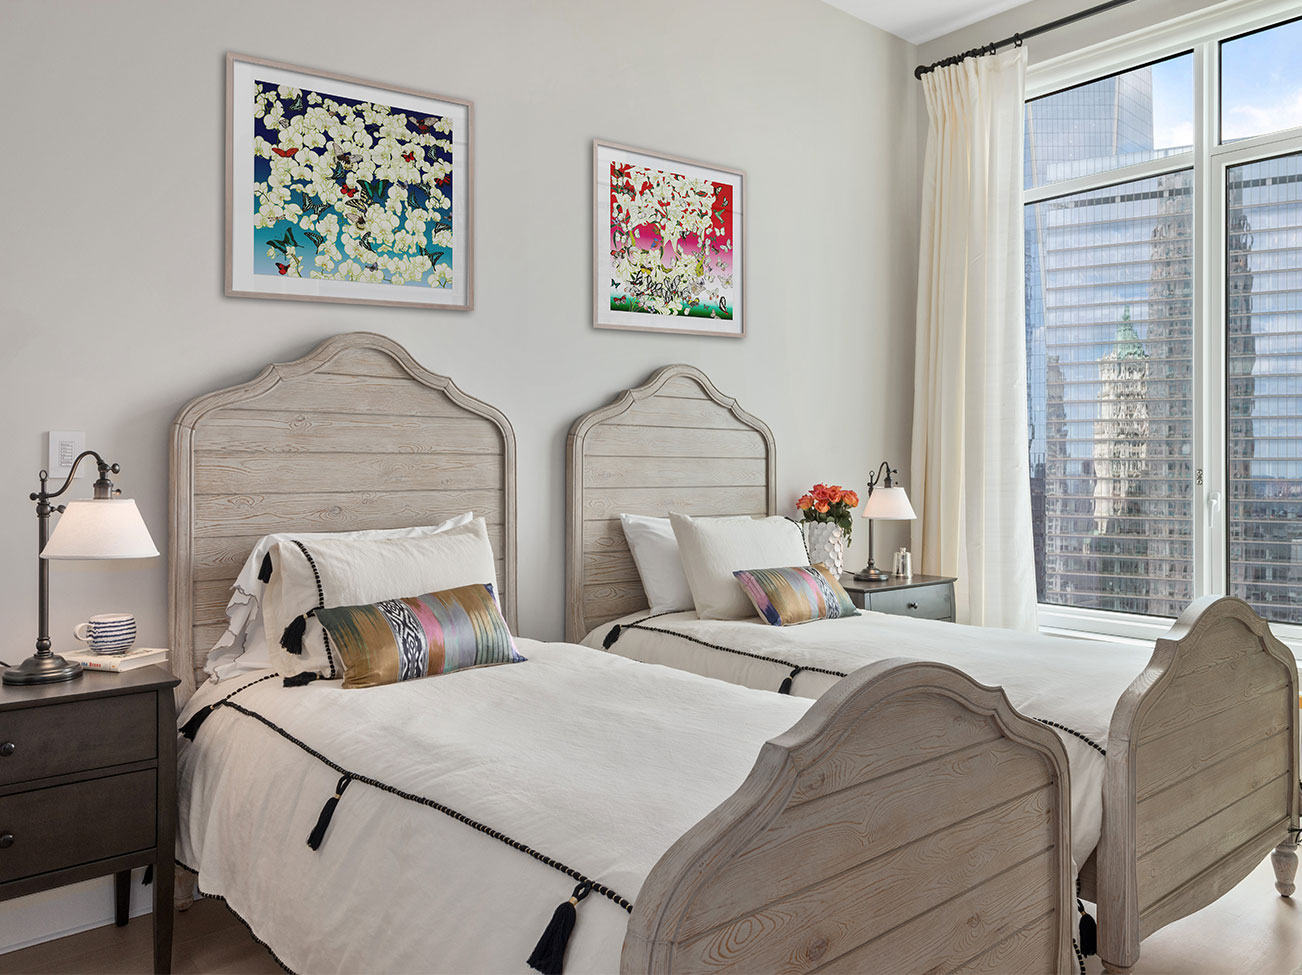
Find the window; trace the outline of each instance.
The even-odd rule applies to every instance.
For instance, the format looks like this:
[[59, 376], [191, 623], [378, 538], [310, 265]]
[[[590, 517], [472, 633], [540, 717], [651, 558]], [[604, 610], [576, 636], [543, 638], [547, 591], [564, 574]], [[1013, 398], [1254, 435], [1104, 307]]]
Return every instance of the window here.
[[1221, 130], [1223, 143], [1302, 125], [1302, 64], [1296, 56], [1302, 48], [1302, 18], [1291, 22], [1252, 32], [1221, 43]]
[[1192, 149], [1193, 129], [1193, 55], [1188, 53], [1032, 100], [1026, 104], [1026, 186], [1031, 187], [1106, 171]]
[[1028, 74], [1025, 152], [1025, 236], [1029, 446], [1037, 583], [1043, 624], [1143, 636], [1204, 592], [1231, 592], [1302, 640], [1302, 68], [1291, 53], [1302, 47], [1302, 19], [1270, 24], [1266, 8], [1286, 9], [1285, 3], [1252, 2], [1258, 23], [1225, 22], [1226, 13], [1195, 15], [1149, 43], [1129, 39], [1094, 57], [1079, 54]]

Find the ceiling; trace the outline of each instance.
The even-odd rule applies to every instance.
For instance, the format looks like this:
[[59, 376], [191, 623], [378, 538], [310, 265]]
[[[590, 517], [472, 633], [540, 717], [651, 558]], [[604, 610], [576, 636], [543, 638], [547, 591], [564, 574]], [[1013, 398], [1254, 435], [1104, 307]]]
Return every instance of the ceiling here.
[[1026, 0], [824, 0], [829, 4], [871, 24], [914, 44], [920, 44], [1019, 5]]

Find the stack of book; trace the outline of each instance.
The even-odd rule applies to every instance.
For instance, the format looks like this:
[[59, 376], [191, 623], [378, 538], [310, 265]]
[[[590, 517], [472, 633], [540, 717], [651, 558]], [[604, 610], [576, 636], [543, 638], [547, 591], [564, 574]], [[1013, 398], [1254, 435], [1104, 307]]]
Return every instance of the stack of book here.
[[124, 672], [155, 664], [166, 665], [169, 650], [165, 648], [134, 648], [120, 653], [97, 653], [93, 651], [65, 651], [60, 654], [66, 659], [81, 663], [84, 668], [91, 670], [117, 672]]

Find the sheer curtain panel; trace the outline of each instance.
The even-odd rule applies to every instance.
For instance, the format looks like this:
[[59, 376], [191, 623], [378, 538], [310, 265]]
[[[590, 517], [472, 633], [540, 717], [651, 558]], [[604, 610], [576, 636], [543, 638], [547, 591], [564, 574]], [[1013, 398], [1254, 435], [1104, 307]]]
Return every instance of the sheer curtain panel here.
[[956, 609], [960, 623], [1034, 630], [1037, 616], [1027, 444], [1027, 393], [1024, 323], [1023, 209], [1023, 127], [1026, 51], [1018, 48], [931, 71], [922, 78], [930, 121], [923, 176], [912, 461], [907, 478], [918, 513], [911, 538], [918, 562], [927, 572], [957, 576]]

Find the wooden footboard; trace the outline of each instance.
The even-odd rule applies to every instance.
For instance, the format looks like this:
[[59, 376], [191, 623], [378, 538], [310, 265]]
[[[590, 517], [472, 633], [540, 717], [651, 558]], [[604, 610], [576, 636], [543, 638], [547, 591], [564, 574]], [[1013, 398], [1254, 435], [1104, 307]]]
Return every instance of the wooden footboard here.
[[1245, 602], [1227, 597], [1208, 597], [1192, 603], [1157, 647], [1145, 671], [1132, 684], [1116, 707], [1109, 732], [1102, 835], [1098, 851], [1099, 952], [1109, 970], [1125, 972], [1138, 960], [1140, 940], [1157, 929], [1212, 902], [1250, 872], [1280, 843], [1292, 848], [1289, 829], [1298, 825], [1298, 676], [1293, 656]]
[[791, 730], [766, 744], [743, 786], [671, 847], [649, 875], [636, 900], [620, 964], [623, 973], [786, 972], [1068, 972], [1072, 967], [1069, 784], [1065, 752], [1053, 732], [1015, 713], [1001, 690], [977, 684], [957, 670], [939, 664], [884, 661], [851, 674], [826, 693]]

